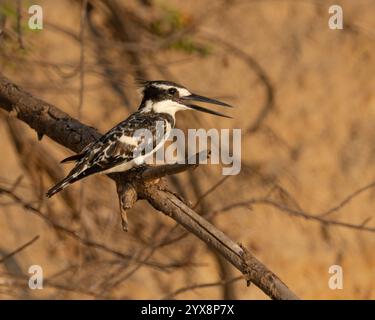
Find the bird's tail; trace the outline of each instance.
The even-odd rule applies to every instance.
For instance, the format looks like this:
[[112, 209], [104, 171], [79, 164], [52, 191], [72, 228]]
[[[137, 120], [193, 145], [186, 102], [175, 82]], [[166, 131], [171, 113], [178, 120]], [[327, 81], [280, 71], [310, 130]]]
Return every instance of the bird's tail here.
[[55, 194], [59, 192], [74, 182], [75, 178], [74, 176], [69, 175], [47, 191], [46, 196], [49, 198], [53, 196]]
[[62, 180], [50, 189], [47, 191], [46, 196], [49, 198], [77, 181], [81, 180], [81, 179], [93, 174], [100, 172], [102, 168], [98, 166], [93, 166], [87, 169], [86, 163], [82, 163], [73, 168], [70, 172], [67, 177]]

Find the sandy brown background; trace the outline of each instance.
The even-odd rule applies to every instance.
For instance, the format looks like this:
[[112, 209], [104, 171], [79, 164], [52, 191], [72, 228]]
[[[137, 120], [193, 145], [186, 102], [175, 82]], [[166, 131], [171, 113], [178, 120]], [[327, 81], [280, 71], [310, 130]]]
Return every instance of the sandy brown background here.
[[[226, 206], [253, 198], [266, 197], [291, 208], [317, 215], [338, 204], [350, 194], [374, 180], [375, 94], [375, 0], [320, 1], [309, 0], [217, 1], [178, 1], [156, 0], [150, 9], [136, 1], [117, 1], [118, 5], [135, 13], [146, 22], [165, 17], [166, 10], [175, 10], [185, 26], [198, 24], [190, 37], [209, 51], [204, 55], [179, 48], [160, 49], [141, 56], [138, 67], [125, 53], [97, 11], [93, 17], [108, 41], [95, 39], [88, 27], [85, 31], [85, 86], [81, 120], [104, 132], [136, 109], [139, 101], [133, 79], [142, 69], [149, 78], [174, 80], [199, 93], [222, 99], [236, 106], [231, 120], [184, 112], [177, 116], [177, 126], [183, 128], [239, 128], [243, 129], [241, 174], [229, 178], [200, 204], [199, 212], [219, 211], [212, 223], [247, 247], [303, 299], [375, 299], [375, 233], [327, 225], [290, 215], [271, 206], [260, 204], [223, 211]], [[168, 273], [143, 266], [114, 288], [108, 287], [112, 280], [131, 271], [136, 265], [84, 245], [60, 233], [4, 196], [0, 194], [0, 259], [35, 236], [41, 236], [34, 244], [0, 265], [0, 298], [92, 298], [101, 293], [103, 298], [160, 299], [185, 286], [208, 283], [239, 276], [238, 271], [224, 263], [196, 238], [190, 236], [179, 242], [156, 250], [151, 259], [165, 263], [183, 263], [181, 267], [170, 269]], [[22, 180], [15, 193], [39, 208], [52, 219], [88, 238], [141, 258], [145, 256], [150, 248], [174, 224], [167, 217], [154, 211], [148, 204], [139, 202], [129, 214], [130, 232], [121, 231], [115, 187], [106, 177], [91, 177], [84, 182], [84, 205], [78, 218], [60, 194], [49, 201], [41, 196], [54, 182], [39, 163], [31, 163], [31, 154], [42, 147], [43, 156], [60, 168], [58, 161], [72, 153], [45, 137], [39, 143], [35, 132], [16, 121], [20, 136], [29, 149], [20, 153], [9, 130], [10, 116], [0, 111], [0, 186], [9, 187], [22, 175]], [[44, 9], [45, 26], [42, 31], [23, 30], [24, 49], [20, 50], [14, 25], [15, 17], [10, 14], [5, 27], [13, 31], [0, 44], [0, 71], [17, 84], [74, 116], [78, 116], [80, 45], [80, 1], [37, 1]], [[203, 166], [193, 172], [180, 175], [171, 184], [192, 202], [222, 178], [220, 166]], [[229, 285], [187, 290], [175, 298], [198, 299], [267, 299], [256, 286], [246, 287], [244, 280]], [[359, 195], [328, 218], [357, 224], [374, 215], [374, 189]], [[254, 131], [245, 133], [267, 102], [266, 88], [253, 64], [260, 66], [272, 86], [274, 102], [266, 117]], [[26, 275], [31, 264], [42, 265], [46, 281], [44, 290], [29, 290], [26, 279], [11, 281], [16, 275]], [[340, 263], [344, 272], [344, 290], [331, 290], [328, 286], [328, 267]], [[345, 26], [343, 30], [330, 30], [328, 9], [331, 4], [343, 5]], [[79, 206], [80, 187], [79, 183], [69, 189], [72, 207]], [[127, 94], [128, 104], [113, 88], [110, 78]], [[28, 1], [23, 1], [23, 18], [26, 25]], [[140, 44], [151, 41], [139, 30]], [[116, 71], [115, 75], [106, 74], [106, 64]], [[13, 1], [7, 1], [8, 8], [16, 5]], [[367, 227], [375, 226], [375, 222], [369, 221]], [[66, 174], [71, 166], [64, 166]]]

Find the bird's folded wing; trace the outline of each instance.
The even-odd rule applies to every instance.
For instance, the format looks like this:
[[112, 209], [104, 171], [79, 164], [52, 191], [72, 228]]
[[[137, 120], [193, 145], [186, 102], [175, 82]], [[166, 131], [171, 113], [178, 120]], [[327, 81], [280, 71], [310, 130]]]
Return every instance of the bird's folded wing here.
[[[77, 176], [88, 170], [86, 175], [108, 170], [114, 167], [132, 160], [147, 153], [155, 148], [157, 144], [161, 141], [167, 129], [167, 121], [161, 117], [153, 118], [146, 118], [138, 116], [138, 118], [134, 117], [129, 118], [112, 129], [100, 139], [86, 150], [83, 156], [72, 170], [70, 174]], [[162, 127], [157, 130], [156, 121], [160, 121]]]

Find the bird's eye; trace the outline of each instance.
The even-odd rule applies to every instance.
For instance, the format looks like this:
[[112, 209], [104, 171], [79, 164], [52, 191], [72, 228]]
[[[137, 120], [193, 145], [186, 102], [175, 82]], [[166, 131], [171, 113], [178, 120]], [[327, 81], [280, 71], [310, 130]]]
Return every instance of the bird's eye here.
[[170, 88], [169, 90], [168, 88], [168, 93], [171, 95], [176, 95], [178, 91], [177, 90], [176, 88]]

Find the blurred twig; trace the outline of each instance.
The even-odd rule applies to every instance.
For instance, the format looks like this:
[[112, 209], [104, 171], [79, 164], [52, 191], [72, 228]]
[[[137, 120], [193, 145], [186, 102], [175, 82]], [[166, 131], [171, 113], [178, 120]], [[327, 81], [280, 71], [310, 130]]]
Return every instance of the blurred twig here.
[[[31, 178], [33, 185], [33, 191], [36, 192], [41, 186], [39, 179], [41, 171], [42, 172], [46, 173], [49, 178], [53, 181], [61, 179], [65, 176], [62, 168], [56, 165], [59, 163], [51, 153], [48, 157], [44, 156], [49, 153], [43, 145], [39, 144], [28, 136], [25, 131], [26, 129], [18, 122], [14, 119], [8, 117], [5, 120], [8, 127], [10, 137], [19, 156], [21, 162], [27, 173]], [[74, 219], [77, 215], [77, 207], [75, 198], [72, 192], [69, 191], [61, 195], [68, 207], [72, 209], [72, 213], [71, 217]], [[39, 199], [40, 203], [43, 203], [44, 197], [43, 194], [43, 199]]]
[[22, 28], [22, 0], [17, 0], [17, 32], [19, 47], [22, 49], [24, 49], [23, 33]]
[[257, 131], [263, 122], [266, 117], [274, 106], [275, 94], [275, 89], [272, 83], [270, 78], [266, 72], [257, 61], [257, 60], [237, 46], [230, 43], [222, 38], [216, 34], [207, 31], [203, 33], [203, 37], [220, 45], [226, 48], [235, 55], [245, 61], [256, 74], [258, 78], [264, 86], [266, 93], [266, 100], [260, 111], [254, 121], [250, 124], [246, 130], [246, 133], [253, 133]]
[[4, 262], [6, 260], [10, 258], [20, 252], [26, 248], [30, 246], [36, 241], [39, 239], [39, 235], [36, 236], [21, 246], [12, 252], [5, 256], [0, 259], [0, 264]]
[[361, 231], [375, 232], [375, 227], [366, 227], [367, 223], [372, 219], [370, 217], [365, 219], [364, 221], [359, 224], [354, 224], [331, 219], [324, 218], [327, 215], [337, 211], [345, 206], [354, 197], [364, 191], [374, 187], [375, 183], [372, 183], [371, 186], [367, 186], [357, 191], [352, 195], [344, 200], [340, 205], [334, 207], [320, 214], [314, 215], [301, 210], [295, 209], [290, 208], [277, 202], [267, 198], [255, 198], [248, 200], [233, 203], [225, 206], [216, 210], [212, 213], [213, 215], [231, 210], [235, 208], [242, 207], [250, 208], [252, 205], [259, 204], [269, 205], [289, 214], [309, 220], [316, 221], [325, 225], [338, 226], [354, 229]]
[[[62, 225], [57, 223], [47, 216], [41, 211], [22, 199], [18, 196], [10, 189], [0, 187], [0, 194], [5, 194], [11, 197], [16, 203], [20, 205], [25, 209], [31, 212], [35, 215], [41, 218], [48, 224], [58, 231], [62, 232], [66, 235], [78, 241], [84, 245], [90, 247], [109, 253], [118, 257], [122, 259], [131, 260], [134, 258], [132, 254], [126, 254], [102, 244], [80, 236], [77, 232]], [[156, 262], [145, 262], [145, 263], [140, 260], [135, 261], [157, 269], [163, 271], [168, 271], [169, 265], [167, 264], [160, 264]]]
[[198, 198], [196, 202], [193, 206], [193, 209], [195, 209], [201, 202], [204, 199], [210, 194], [214, 191], [220, 186], [229, 178], [232, 176], [227, 175], [222, 178], [216, 183], [206, 191]]
[[79, 66], [80, 74], [79, 72], [80, 77], [79, 79], [80, 83], [79, 90], [78, 114], [78, 119], [81, 120], [84, 94], [84, 90], [85, 62], [85, 43], [84, 39], [85, 31], [86, 20], [87, 10], [87, 0], [83, 0], [82, 3], [81, 14], [80, 33], [79, 37], [80, 41], [80, 59]]
[[173, 299], [173, 298], [182, 293], [188, 292], [189, 291], [193, 291], [199, 289], [221, 286], [233, 283], [237, 281], [245, 279], [242, 277], [244, 276], [238, 276], [228, 280], [224, 280], [216, 282], [197, 284], [184, 287], [183, 287], [169, 294], [162, 298], [162, 299], [167, 300]]

